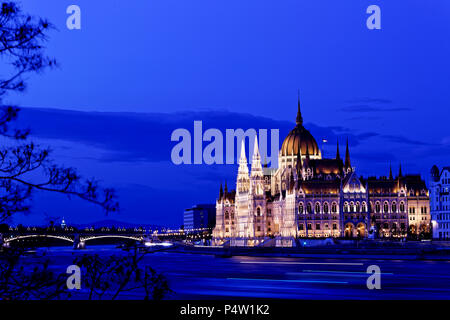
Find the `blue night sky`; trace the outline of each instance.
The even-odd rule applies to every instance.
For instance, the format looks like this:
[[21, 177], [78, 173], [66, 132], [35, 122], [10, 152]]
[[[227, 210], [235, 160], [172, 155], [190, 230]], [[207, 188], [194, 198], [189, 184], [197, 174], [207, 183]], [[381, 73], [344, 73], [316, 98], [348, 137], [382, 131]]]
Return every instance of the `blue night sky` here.
[[[116, 220], [178, 226], [182, 224], [182, 210], [197, 203], [214, 202], [221, 182], [227, 180], [230, 187], [234, 187], [237, 165], [173, 165], [170, 160], [170, 152], [175, 143], [170, 141], [170, 133], [177, 128], [193, 129], [193, 120], [202, 120], [204, 128], [280, 128], [280, 141], [295, 124], [297, 88], [300, 92], [305, 125], [318, 141], [327, 138], [330, 144], [324, 146], [325, 157], [334, 155], [336, 139], [340, 140], [342, 153], [348, 136], [353, 165], [361, 175], [387, 175], [390, 162], [396, 171], [400, 162], [405, 173], [421, 173], [426, 180], [432, 165], [450, 165], [450, 135], [447, 130], [450, 117], [450, 2], [446, 0], [347, 1], [251, 0], [137, 0], [131, 1], [107, 0], [34, 0], [22, 1], [24, 11], [47, 18], [58, 28], [50, 33], [48, 53], [59, 61], [61, 68], [29, 77], [29, 89], [24, 94], [8, 96], [8, 101], [23, 107], [19, 124], [31, 127], [34, 139], [44, 145], [51, 145], [58, 163], [77, 167], [85, 177], [96, 176], [105, 185], [117, 188], [123, 210], [111, 218]], [[36, 194], [34, 212], [26, 217], [17, 216], [16, 221], [27, 224], [42, 223], [44, 215], [65, 216], [68, 222], [79, 223], [105, 219], [100, 209], [79, 201], [46, 194]], [[71, 4], [80, 5], [82, 12], [82, 30], [69, 31], [66, 27], [66, 8]], [[373, 3], [381, 7], [381, 30], [368, 30], [366, 8]]]

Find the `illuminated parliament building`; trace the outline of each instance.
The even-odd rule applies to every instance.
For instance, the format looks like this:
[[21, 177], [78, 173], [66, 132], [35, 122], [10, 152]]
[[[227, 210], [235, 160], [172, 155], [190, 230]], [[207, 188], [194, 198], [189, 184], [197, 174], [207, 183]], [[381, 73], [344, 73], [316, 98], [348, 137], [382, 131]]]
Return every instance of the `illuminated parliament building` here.
[[243, 138], [235, 191], [221, 188], [216, 204], [216, 226], [213, 231], [213, 244], [218, 245], [243, 246], [295, 246], [300, 238], [360, 238], [405, 237], [409, 234], [418, 235], [429, 232], [430, 224], [429, 193], [420, 175], [403, 175], [400, 167], [397, 175], [393, 176], [391, 168], [388, 176], [363, 178], [358, 176], [352, 164], [347, 140], [344, 159], [341, 158], [338, 143], [335, 158], [322, 158], [322, 154], [315, 139], [303, 125], [299, 101], [295, 127], [290, 132], [284, 140], [278, 156], [278, 168], [272, 169], [262, 164], [257, 141], [255, 141], [250, 171], [247, 160]]

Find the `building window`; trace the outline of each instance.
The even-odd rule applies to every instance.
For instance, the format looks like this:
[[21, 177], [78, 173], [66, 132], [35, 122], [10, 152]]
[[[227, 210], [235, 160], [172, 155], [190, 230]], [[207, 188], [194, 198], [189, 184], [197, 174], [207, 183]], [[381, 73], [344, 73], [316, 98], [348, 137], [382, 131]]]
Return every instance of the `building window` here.
[[332, 205], [332, 211], [333, 213], [337, 213], [337, 206], [336, 202], [333, 202]]
[[346, 203], [345, 201], [343, 211], [345, 212], [349, 212], [348, 205], [347, 201]]
[[352, 202], [351, 201], [350, 206], [349, 208], [350, 212], [354, 212], [354, 203]]
[[316, 224], [316, 230], [320, 230], [320, 224]]
[[312, 230], [312, 225], [310, 224], [307, 225], [307, 230]]
[[304, 212], [304, 207], [302, 201], [299, 205], [298, 210], [299, 214], [305, 213]]
[[257, 230], [258, 232], [261, 231], [261, 227], [259, 226], [257, 226]]
[[257, 209], [257, 215], [258, 217], [262, 214], [261, 213], [260, 211], [261, 211], [259, 207]]
[[318, 203], [316, 203], [315, 208], [315, 213], [320, 213], [320, 204]]
[[388, 213], [389, 211], [389, 207], [388, 202], [384, 202], [384, 206], [383, 210], [384, 208], [384, 213]]
[[395, 213], [397, 212], [397, 206], [396, 202], [393, 202], [392, 205], [392, 212]]
[[302, 231], [304, 230], [304, 225], [302, 224], [299, 225], [299, 230]]
[[312, 207], [311, 203], [308, 203], [307, 206], [307, 213], [312, 213]]
[[363, 202], [362, 205], [362, 212], [367, 212], [367, 206], [366, 202]]
[[356, 204], [356, 212], [360, 212], [360, 204], [358, 201]]
[[403, 213], [405, 212], [405, 206], [404, 202], [401, 202], [400, 205], [400, 212]]
[[380, 204], [380, 202], [376, 202], [375, 207], [375, 209], [376, 213], [380, 213], [381, 209]]
[[337, 224], [335, 223], [333, 223], [333, 230], [337, 230]]
[[324, 213], [328, 213], [329, 211], [329, 207], [327, 202], [325, 202], [323, 206], [323, 211]]

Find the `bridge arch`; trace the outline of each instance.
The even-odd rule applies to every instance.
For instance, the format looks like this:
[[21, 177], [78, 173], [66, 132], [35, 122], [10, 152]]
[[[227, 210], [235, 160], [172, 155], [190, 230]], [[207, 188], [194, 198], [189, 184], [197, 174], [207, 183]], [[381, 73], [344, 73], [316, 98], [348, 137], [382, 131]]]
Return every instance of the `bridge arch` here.
[[98, 239], [107, 238], [121, 238], [130, 240], [141, 241], [145, 238], [143, 237], [128, 236], [118, 235], [99, 235], [99, 236], [81, 237], [80, 236], [80, 241], [86, 242], [86, 241]]
[[42, 237], [49, 238], [53, 238], [67, 241], [73, 244], [74, 240], [68, 237], [51, 235], [41, 234], [43, 235], [39, 235], [35, 234], [37, 235], [23, 235], [10, 238], [5, 238], [4, 241], [6, 243], [18, 240], [30, 238], [38, 238]]

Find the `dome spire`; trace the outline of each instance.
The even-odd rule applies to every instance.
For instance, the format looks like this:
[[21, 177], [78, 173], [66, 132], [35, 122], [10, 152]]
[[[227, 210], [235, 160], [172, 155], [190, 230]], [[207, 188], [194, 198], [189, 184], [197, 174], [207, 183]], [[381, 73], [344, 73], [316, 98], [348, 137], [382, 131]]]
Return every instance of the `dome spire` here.
[[298, 89], [298, 109], [297, 113], [296, 122], [297, 126], [303, 126], [303, 119], [301, 114], [300, 105], [300, 94]]

